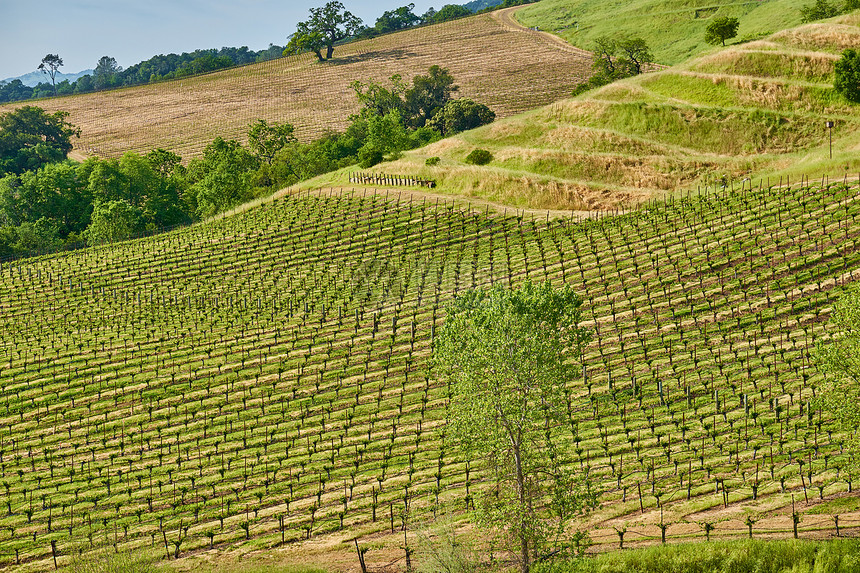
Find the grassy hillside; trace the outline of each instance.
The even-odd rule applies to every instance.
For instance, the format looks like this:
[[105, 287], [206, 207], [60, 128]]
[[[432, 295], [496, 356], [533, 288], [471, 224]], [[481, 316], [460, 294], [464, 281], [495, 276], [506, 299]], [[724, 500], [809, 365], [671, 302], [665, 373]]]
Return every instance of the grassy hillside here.
[[737, 17], [741, 22], [737, 38], [730, 41], [734, 43], [761, 38], [801, 23], [799, 7], [813, 1], [777, 0], [729, 0], [721, 2], [709, 2], [701, 0], [617, 0], [613, 1], [589, 0], [544, 0], [518, 11], [516, 17], [522, 24], [555, 33], [576, 46], [589, 50], [597, 37], [625, 34], [644, 38], [652, 49], [658, 63], [671, 65], [678, 64], [713, 47], [704, 42], [705, 29], [713, 17]]
[[[436, 180], [440, 191], [521, 207], [560, 209], [606, 209], [722, 181], [828, 175], [837, 176], [860, 171], [860, 108], [845, 101], [832, 90], [833, 66], [843, 48], [860, 43], [860, 18], [857, 14], [783, 31], [761, 40], [719, 50], [675, 67], [617, 82], [579, 97], [566, 100], [462, 134], [409, 153], [397, 162], [378, 165], [376, 173], [415, 175]], [[477, 147], [491, 151], [495, 159], [484, 168], [465, 164], [465, 157]], [[831, 160], [825, 120], [833, 120], [833, 156]], [[441, 157], [438, 166], [425, 166], [427, 158]], [[346, 174], [327, 180], [345, 184]]]
[[402, 532], [388, 538], [407, 508], [411, 523], [462, 510], [470, 490], [480, 487], [481, 473], [464, 461], [445, 436], [446, 389], [429, 368], [431, 341], [452, 295], [472, 286], [533, 280], [572, 284], [586, 301], [587, 324], [596, 334], [584, 357], [586, 378], [569, 388], [570, 444], [581, 471], [588, 471], [602, 489], [601, 507], [587, 525], [599, 548], [617, 546], [616, 528], [628, 527], [628, 542], [660, 539], [660, 522], [670, 540], [702, 539], [704, 522], [713, 524], [712, 538], [746, 535], [745, 516], [756, 518], [755, 536], [790, 536], [793, 501], [799, 505], [802, 536], [830, 535], [837, 512], [843, 532], [860, 526], [860, 507], [839, 467], [842, 454], [829, 421], [809, 405], [820, 379], [809, 357], [835, 299], [860, 271], [858, 185], [810, 188], [794, 183], [791, 187], [717, 190], [601, 220], [530, 220], [470, 212], [434, 200], [398, 202], [394, 196], [329, 192], [289, 196], [230, 217], [153, 238], [0, 266], [0, 328], [9, 333], [0, 346], [0, 474], [5, 508], [0, 507], [0, 565], [49, 568], [53, 542], [62, 564], [73, 553], [116, 544], [120, 551], [180, 542], [182, 553], [266, 550], [310, 538], [309, 551], [350, 554], [352, 536], [377, 548], [402, 542]]
[[[451, 22], [415, 29], [337, 47], [334, 60], [320, 64], [312, 54], [280, 59], [192, 78], [113, 91], [46, 100], [37, 103], [49, 111], [62, 110], [70, 112], [69, 121], [82, 128], [82, 138], [74, 143], [81, 153], [115, 157], [127, 151], [147, 152], [156, 146], [172, 150], [187, 158], [198, 154], [216, 136], [244, 141], [249, 125], [258, 119], [294, 123], [299, 139], [312, 140], [327, 131], [345, 129], [349, 115], [358, 111], [358, 102], [349, 86], [354, 80], [386, 82], [391, 75], [400, 74], [407, 80], [437, 64], [450, 70], [461, 89], [458, 94], [489, 105], [502, 118], [557, 100], [590, 75], [590, 58], [582, 52], [500, 21], [496, 15], [485, 14]], [[12, 104], [0, 107], [0, 112], [12, 108]]]

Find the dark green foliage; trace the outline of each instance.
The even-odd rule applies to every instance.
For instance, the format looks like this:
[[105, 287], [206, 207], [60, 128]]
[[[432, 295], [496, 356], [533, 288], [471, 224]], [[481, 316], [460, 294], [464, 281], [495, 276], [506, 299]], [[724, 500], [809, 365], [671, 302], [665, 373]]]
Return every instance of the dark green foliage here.
[[439, 23], [471, 15], [472, 11], [465, 7], [460, 5], [446, 4], [432, 16], [432, 23]]
[[448, 136], [460, 132], [476, 128], [493, 122], [496, 114], [485, 105], [477, 103], [467, 97], [449, 101], [428, 121], [427, 126], [436, 130], [444, 136]]
[[706, 28], [705, 35], [705, 42], [713, 45], [720, 44], [725, 47], [725, 40], [736, 37], [739, 24], [739, 19], [732, 17], [720, 17], [712, 20]]
[[476, 165], [485, 165], [489, 163], [493, 160], [493, 156], [489, 151], [482, 149], [475, 149], [466, 156], [465, 161], [466, 163]]
[[226, 140], [218, 137], [205, 148], [202, 159], [193, 159], [189, 165], [188, 174], [191, 185], [190, 192], [196, 200], [196, 215], [201, 218], [209, 217], [233, 207], [252, 198], [252, 174], [259, 166], [259, 161], [252, 153], [233, 140]]
[[573, 91], [573, 95], [577, 95], [591, 89], [605, 85], [622, 78], [642, 73], [644, 64], [653, 60], [653, 56], [645, 41], [641, 38], [624, 37], [619, 39], [603, 36], [596, 39], [593, 48], [593, 59], [592, 68], [594, 72], [589, 81], [578, 85]]
[[64, 120], [69, 114], [65, 112], [46, 113], [43, 109], [32, 106], [25, 106], [17, 110], [0, 115], [0, 176], [9, 173], [20, 174], [28, 170], [37, 169], [49, 163], [64, 160], [72, 148], [71, 138], [80, 136], [80, 130]]
[[840, 12], [839, 8], [835, 5], [828, 3], [827, 0], [817, 0], [812, 4], [807, 5], [800, 8], [801, 16], [803, 22], [808, 22], [833, 17], [839, 14]]
[[835, 64], [835, 72], [834, 87], [837, 92], [841, 94], [850, 101], [856, 103], [860, 102], [860, 51], [853, 49], [848, 49], [842, 52], [842, 57]]
[[421, 18], [413, 13], [415, 3], [413, 3], [385, 12], [377, 20], [374, 27], [377, 33], [387, 33], [400, 30], [414, 26], [420, 22]]
[[454, 79], [448, 70], [437, 65], [433, 65], [429, 69], [427, 75], [421, 75], [413, 77], [413, 85], [405, 94], [405, 99], [404, 103], [408, 118], [406, 123], [411, 127], [422, 127], [450, 100], [452, 93], [458, 91], [459, 87], [454, 84]]
[[439, 156], [435, 156], [433, 157], [427, 158], [425, 161], [425, 165], [428, 166], [435, 166], [439, 164], [441, 160]]
[[[306, 21], [298, 23], [296, 31], [290, 39], [284, 51], [284, 55], [295, 54], [309, 51], [314, 53], [320, 61], [332, 59], [335, 43], [355, 35], [361, 31], [363, 25], [361, 20], [350, 12], [346, 10], [343, 4], [337, 0], [330, 0], [324, 7], [310, 8], [310, 18]], [[323, 49], [327, 50], [324, 58], [322, 54]]]

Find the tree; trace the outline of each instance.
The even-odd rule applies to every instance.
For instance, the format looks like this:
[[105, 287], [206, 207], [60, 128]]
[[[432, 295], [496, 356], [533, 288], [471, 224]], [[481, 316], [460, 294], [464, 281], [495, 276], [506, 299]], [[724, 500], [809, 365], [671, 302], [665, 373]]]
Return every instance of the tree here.
[[596, 504], [596, 494], [585, 477], [573, 475], [562, 433], [571, 426], [567, 411], [570, 398], [569, 385], [580, 373], [580, 357], [591, 335], [578, 325], [581, 319], [581, 301], [568, 285], [559, 290], [546, 283], [535, 285], [529, 282], [514, 291], [502, 286], [466, 291], [449, 306], [447, 318], [436, 340], [433, 355], [436, 371], [449, 382], [451, 432], [469, 458], [482, 463], [492, 476], [491, 486], [477, 506], [478, 521], [498, 530], [517, 546], [522, 573], [529, 573], [530, 563], [546, 554], [553, 545], [559, 546], [569, 521]]
[[727, 39], [736, 37], [739, 24], [739, 19], [732, 17], [720, 17], [712, 20], [706, 28], [705, 35], [705, 40], [708, 44], [715, 45], [719, 43], [724, 46]]
[[840, 59], [835, 64], [835, 70], [834, 89], [850, 101], [860, 103], [860, 51], [853, 49], [844, 50]]
[[860, 474], [860, 288], [856, 286], [843, 295], [834, 307], [829, 323], [828, 330], [832, 333], [829, 340], [819, 341], [816, 350], [817, 363], [826, 377], [818, 399], [818, 406], [822, 407], [840, 424], [846, 435], [850, 454], [847, 470], [854, 476]]
[[839, 7], [830, 4], [825, 0], [816, 0], [815, 3], [804, 6], [800, 8], [801, 18], [801, 22], [807, 22], [834, 17], [840, 13]]
[[26, 171], [37, 169], [49, 163], [64, 160], [72, 148], [71, 137], [80, 137], [80, 130], [66, 121], [67, 112], [57, 112], [50, 114], [36, 106], [24, 106], [16, 110], [0, 115], [0, 176], [6, 173], [20, 174]]
[[269, 124], [266, 120], [260, 119], [250, 127], [248, 135], [249, 147], [259, 160], [267, 165], [271, 165], [275, 155], [286, 146], [296, 141], [294, 133], [295, 129], [293, 125], [286, 123], [281, 124], [276, 122]]
[[424, 76], [419, 75], [413, 78], [413, 85], [405, 94], [404, 104], [408, 118], [407, 123], [412, 128], [423, 127], [450, 99], [452, 93], [458, 91], [459, 87], [454, 84], [454, 79], [447, 69], [434, 64], [428, 71], [428, 75]]
[[[297, 28], [284, 51], [285, 55], [300, 53], [306, 51], [313, 51], [320, 61], [332, 59], [335, 43], [355, 35], [362, 29], [363, 25], [361, 20], [345, 9], [344, 5], [338, 0], [331, 0], [323, 8], [310, 8], [310, 18], [306, 21], [297, 23]], [[326, 48], [326, 55], [323, 59], [322, 48]]]
[[491, 123], [495, 118], [495, 113], [485, 105], [477, 103], [467, 97], [448, 101], [427, 123], [427, 127], [437, 130], [441, 135], [446, 136], [472, 129]]
[[625, 76], [633, 76], [641, 74], [643, 65], [648, 62], [653, 60], [653, 56], [643, 38], [628, 38], [621, 39], [617, 43], [617, 48], [621, 52], [617, 62], [622, 71]]
[[202, 158], [192, 160], [188, 169], [188, 176], [193, 184], [189, 192], [193, 194], [196, 200], [197, 215], [202, 218], [209, 217], [235, 206], [251, 198], [251, 175], [258, 167], [258, 160], [247, 150], [234, 140], [226, 140], [218, 137], [205, 148]]
[[90, 224], [84, 232], [84, 236], [90, 245], [110, 243], [127, 239], [142, 231], [142, 213], [139, 209], [122, 200], [114, 200], [106, 202], [100, 202], [95, 205]]
[[408, 28], [414, 26], [420, 22], [421, 18], [413, 13], [414, 3], [409, 4], [390, 11], [385, 11], [382, 16], [378, 18], [374, 26], [377, 32], [382, 33], [388, 33]]
[[37, 69], [40, 70], [50, 78], [56, 95], [56, 76], [60, 67], [63, 66], [63, 60], [57, 54], [47, 54], [42, 60]]
[[461, 5], [448, 4], [443, 6], [439, 11], [435, 12], [432, 16], [432, 21], [435, 23], [439, 23], [467, 16], [472, 15], [472, 12], [467, 8]]
[[114, 86], [117, 82], [117, 74], [122, 71], [115, 58], [107, 56], [102, 56], [99, 60], [94, 71], [93, 76], [94, 88], [99, 90]]
[[363, 108], [359, 114], [363, 117], [374, 115], [384, 116], [392, 111], [405, 112], [405, 106], [403, 98], [408, 89], [399, 73], [390, 77], [391, 89], [372, 81], [366, 82], [356, 81], [350, 85]]

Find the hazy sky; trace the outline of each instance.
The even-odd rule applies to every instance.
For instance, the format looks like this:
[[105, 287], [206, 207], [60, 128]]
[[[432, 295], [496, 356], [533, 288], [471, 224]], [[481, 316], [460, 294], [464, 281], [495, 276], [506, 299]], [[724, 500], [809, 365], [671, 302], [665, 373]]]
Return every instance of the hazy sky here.
[[[34, 71], [47, 53], [58, 54], [65, 62], [60, 72], [71, 73], [94, 67], [101, 56], [112, 56], [124, 68], [159, 54], [188, 52], [197, 49], [246, 46], [254, 50], [265, 49], [270, 43], [284, 45], [298, 22], [308, 17], [308, 8], [323, 5], [326, 1], [252, 0], [0, 0], [0, 79], [22, 75]], [[382, 12], [408, 4], [412, 0], [341, 0], [345, 7], [371, 26]], [[416, 14], [423, 14], [431, 6], [438, 8], [447, 3], [462, 3], [453, 1], [414, 0]]]

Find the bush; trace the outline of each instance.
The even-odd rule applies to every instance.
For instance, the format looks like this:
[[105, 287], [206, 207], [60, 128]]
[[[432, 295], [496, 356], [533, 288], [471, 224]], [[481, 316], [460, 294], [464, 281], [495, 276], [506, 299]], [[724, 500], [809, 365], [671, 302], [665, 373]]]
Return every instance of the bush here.
[[475, 165], [485, 165], [489, 163], [493, 160], [493, 156], [489, 151], [482, 149], [476, 149], [469, 153], [466, 157], [464, 162]]
[[835, 72], [834, 87], [836, 91], [852, 102], [860, 102], [860, 52], [853, 49], [846, 49], [842, 54], [841, 59], [835, 63]]
[[439, 164], [440, 162], [440, 157], [436, 156], [434, 156], [426, 159], [425, 164], [427, 166], [435, 166]]

